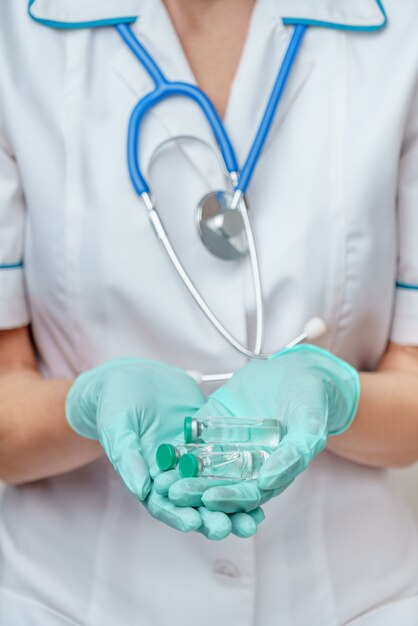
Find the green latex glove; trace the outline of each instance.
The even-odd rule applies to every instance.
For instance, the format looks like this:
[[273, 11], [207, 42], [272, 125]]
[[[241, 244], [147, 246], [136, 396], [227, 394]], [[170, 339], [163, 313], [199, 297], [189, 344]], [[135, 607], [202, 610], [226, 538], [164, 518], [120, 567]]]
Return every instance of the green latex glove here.
[[207, 510], [197, 510], [191, 507], [178, 507], [168, 500], [167, 494], [158, 494], [154, 488], [152, 479], [160, 473], [155, 461], [155, 451], [161, 443], [171, 441], [182, 431], [184, 416], [195, 413], [204, 403], [206, 399], [196, 382], [182, 370], [160, 362], [133, 358], [112, 360], [79, 376], [69, 391], [66, 403], [66, 416], [71, 427], [81, 436], [100, 441], [111, 463], [131, 493], [144, 504], [152, 516], [181, 531], [197, 530], [212, 539], [221, 539], [232, 532], [241, 536], [251, 524], [245, 517], [234, 521], [223, 513], [213, 513]]
[[[169, 489], [169, 500], [178, 505], [187, 506], [198, 499], [209, 509], [228, 512], [252, 510], [283, 491], [309, 464], [318, 453], [324, 449], [328, 436], [342, 433], [349, 427], [356, 413], [360, 394], [359, 373], [348, 364], [326, 351], [311, 345], [303, 345], [280, 352], [268, 360], [254, 360], [234, 374], [228, 382], [209, 397], [207, 402], [196, 415], [197, 419], [212, 415], [272, 418], [279, 418], [283, 429], [283, 436], [280, 443], [263, 466], [258, 481], [245, 481], [231, 485], [211, 486], [210, 481], [201, 479], [188, 479], [174, 483]], [[196, 480], [200, 480], [201, 484], [197, 486]]]

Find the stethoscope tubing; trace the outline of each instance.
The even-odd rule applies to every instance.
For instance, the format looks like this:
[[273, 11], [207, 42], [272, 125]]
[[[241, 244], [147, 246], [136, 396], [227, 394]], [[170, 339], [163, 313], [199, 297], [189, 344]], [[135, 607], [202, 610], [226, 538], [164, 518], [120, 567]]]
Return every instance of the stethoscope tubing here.
[[150, 188], [139, 166], [138, 145], [141, 124], [147, 114], [155, 105], [168, 98], [176, 96], [182, 96], [195, 101], [204, 112], [207, 120], [210, 125], [219, 145], [228, 173], [237, 172], [238, 166], [234, 151], [221, 121], [208, 97], [198, 88], [190, 84], [179, 82], [170, 82], [163, 86], [159, 86], [137, 103], [131, 115], [129, 123], [127, 151], [129, 171], [135, 190], [139, 196], [145, 192], [150, 193]]
[[[254, 353], [258, 354], [262, 351], [264, 336], [264, 306], [262, 294], [261, 278], [257, 252], [249, 215], [245, 202], [245, 197], [238, 191], [234, 196], [233, 201], [235, 208], [239, 210], [242, 216], [245, 231], [247, 239], [253, 286], [255, 300], [256, 322], [256, 332], [254, 342]], [[201, 138], [186, 136], [180, 136], [175, 138], [178, 140], [196, 141], [211, 150], [219, 162], [222, 169], [226, 167], [219, 152], [212, 144]], [[215, 327], [229, 343], [229, 338], [224, 335], [224, 327], [219, 320], [214, 321], [212, 317], [216, 319], [215, 315], [211, 312], [211, 322]], [[158, 232], [158, 236], [164, 247], [167, 254], [169, 252], [163, 242], [162, 229], [155, 224], [154, 226]], [[146, 198], [144, 199], [147, 209], [152, 211], [153, 207], [152, 200], [148, 201], [148, 193]], [[171, 137], [161, 143], [158, 148], [160, 149], [172, 141]], [[206, 316], [206, 311], [202, 309], [201, 304], [195, 297], [196, 289], [192, 295], [196, 302]], [[150, 163], [147, 172], [147, 176], [150, 177]], [[232, 188], [237, 180], [231, 180]], [[172, 263], [172, 253], [170, 252], [169, 256]], [[237, 345], [241, 347], [243, 346], [237, 340]], [[175, 266], [177, 271], [177, 261]]]
[[131, 28], [126, 24], [120, 24], [115, 27], [128, 46], [146, 70], [154, 83], [155, 89], [137, 103], [131, 115], [128, 130], [128, 162], [130, 174], [136, 192], [140, 195], [145, 192], [150, 193], [149, 186], [139, 166], [138, 148], [140, 127], [145, 116], [152, 108], [165, 99], [176, 96], [182, 96], [192, 100], [199, 106], [212, 130], [222, 155], [227, 170], [230, 174], [238, 171], [238, 164], [234, 150], [224, 126], [211, 101], [202, 90], [191, 84], [179, 81], [169, 81], [152, 58], [132, 32]]
[[[258, 324], [257, 333], [256, 348], [253, 352], [245, 346], [228, 331], [208, 305], [181, 262], [175, 250], [172, 245], [153, 203], [152, 199], [149, 194], [145, 192], [141, 196], [147, 209], [149, 218], [158, 238], [165, 250], [179, 277], [205, 316], [224, 339], [241, 354], [251, 359], [265, 359], [275, 353], [269, 353], [261, 354], [262, 333], [264, 324]], [[255, 291], [261, 295], [256, 303], [257, 309], [257, 317], [263, 314], [263, 310], [261, 292], [261, 283], [258, 268], [258, 262], [255, 271], [253, 263], [255, 262], [257, 255], [251, 254], [253, 279], [260, 287]], [[245, 214], [247, 210], [245, 206], [241, 206], [241, 211]], [[244, 220], [245, 227], [247, 231], [246, 223]], [[250, 236], [253, 240], [251, 231]]]
[[[260, 271], [256, 246], [244, 195], [252, 177], [274, 119], [282, 95], [307, 28], [305, 25], [296, 25], [294, 30], [267, 104], [260, 124], [241, 172], [239, 170], [235, 153], [226, 130], [213, 105], [204, 92], [192, 84], [176, 81], [169, 81], [148, 52], [135, 36], [128, 24], [118, 24], [116, 28], [120, 35], [154, 82], [155, 88], [137, 103], [133, 110], [129, 121], [127, 151], [129, 173], [136, 192], [142, 198], [152, 225], [178, 275], [206, 317], [231, 346], [243, 355], [252, 359], [267, 359], [274, 353], [263, 353], [264, 324], [263, 305]], [[256, 334], [254, 350], [250, 350], [232, 335], [219, 320], [203, 298], [183, 266], [170, 241], [156, 209], [149, 186], [139, 166], [138, 148], [140, 136], [140, 127], [147, 113], [160, 102], [172, 96], [182, 96], [192, 100], [200, 107], [213, 133], [234, 188], [233, 207], [240, 210], [246, 233], [252, 273], [256, 308]]]
[[[194, 85], [179, 81], [169, 81], [155, 61], [133, 33], [129, 25], [125, 24], [117, 24], [116, 28], [122, 38], [150, 76], [154, 83], [155, 89], [138, 102], [131, 115], [128, 132], [128, 160], [131, 178], [139, 196], [144, 192], [151, 193], [148, 184], [140, 169], [138, 159], [138, 146], [140, 126], [146, 114], [156, 105], [167, 98], [175, 96], [181, 96], [191, 99], [199, 106], [206, 118], [221, 152], [228, 173], [239, 173], [238, 162], [231, 142], [223, 124], [212, 103], [203, 91]], [[274, 119], [278, 106], [304, 36], [307, 29], [307, 25], [296, 25], [275, 82], [260, 125], [258, 129], [245, 162], [238, 177], [235, 189], [245, 193], [249, 185]]]
[[291, 71], [307, 29], [307, 25], [296, 25], [294, 30], [272, 90], [261, 122], [256, 134], [245, 162], [239, 175], [237, 188], [244, 194], [247, 190], [274, 120], [277, 109], [290, 75]]

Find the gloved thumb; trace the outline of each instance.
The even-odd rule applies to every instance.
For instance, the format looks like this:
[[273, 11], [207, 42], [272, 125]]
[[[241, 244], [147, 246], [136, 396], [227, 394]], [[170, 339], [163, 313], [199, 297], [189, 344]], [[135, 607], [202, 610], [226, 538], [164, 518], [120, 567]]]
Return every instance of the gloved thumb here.
[[[148, 465], [141, 452], [138, 434], [133, 430], [127, 428], [123, 431], [118, 430], [117, 434], [108, 429], [102, 429], [100, 433], [99, 440], [115, 470], [122, 479], [129, 491], [140, 501], [144, 501], [150, 492], [151, 488], [151, 480]], [[124, 422], [123, 418], [117, 419], [115, 421]]]
[[210, 416], [229, 416], [233, 415], [229, 409], [224, 405], [215, 397], [210, 396], [206, 402], [199, 410], [194, 417], [200, 421]]

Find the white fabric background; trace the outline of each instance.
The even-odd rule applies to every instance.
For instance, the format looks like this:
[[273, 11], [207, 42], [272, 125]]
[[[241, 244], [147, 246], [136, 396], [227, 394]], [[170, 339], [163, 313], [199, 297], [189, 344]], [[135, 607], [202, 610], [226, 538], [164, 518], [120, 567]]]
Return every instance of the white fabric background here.
[[402, 491], [405, 495], [415, 515], [418, 525], [418, 464], [416, 464], [412, 467], [400, 470], [394, 470], [393, 473], [394, 478], [399, 485]]
[[[414, 513], [418, 525], [418, 464], [413, 465], [415, 466], [400, 470], [393, 470], [393, 477], [399, 486], [407, 501]], [[2, 483], [0, 483], [0, 494], [2, 489]]]

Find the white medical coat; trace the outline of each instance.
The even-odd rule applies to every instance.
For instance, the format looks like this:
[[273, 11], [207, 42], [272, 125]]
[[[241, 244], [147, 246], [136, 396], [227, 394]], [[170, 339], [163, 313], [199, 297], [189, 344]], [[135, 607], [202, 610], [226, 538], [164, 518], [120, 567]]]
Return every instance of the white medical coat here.
[[[245, 362], [217, 335], [180, 283], [152, 231], [145, 211], [130, 185], [125, 156], [127, 122], [134, 104], [152, 88], [151, 81], [111, 26], [62, 30], [53, 26], [138, 15], [133, 29], [171, 79], [195, 81], [161, 0], [34, 0], [29, 18], [24, 0], [1, 0], [0, 11], [0, 327], [11, 328], [31, 323], [41, 368], [47, 377], [69, 377], [119, 355], [149, 357], [210, 373], [238, 368]], [[418, 346], [418, 5], [416, 0], [385, 0], [387, 26], [380, 3], [371, 0], [258, 0], [225, 114], [225, 123], [242, 165], [257, 127], [292, 30], [283, 17], [317, 22], [309, 29], [248, 193], [259, 253], [266, 310], [266, 350], [274, 350], [296, 335], [309, 317], [320, 314], [330, 329], [320, 344], [361, 369], [374, 370], [389, 340]], [[182, 534], [156, 521], [130, 495], [105, 459], [72, 473], [5, 491], [0, 512], [0, 622], [2, 626], [165, 626], [170, 623], [236, 626], [385, 626], [418, 624], [418, 533], [383, 471], [350, 463], [324, 451], [284, 494], [265, 505], [266, 519], [255, 538], [210, 542], [198, 534]], [[221, 319], [242, 341], [254, 339], [254, 306], [249, 265], [212, 259], [196, 235], [193, 211], [197, 197], [219, 179], [210, 157], [171, 146], [150, 168], [162, 217], [185, 265]], [[156, 146], [171, 136], [192, 135], [214, 144], [210, 131], [194, 104], [177, 98], [158, 106], [149, 116], [140, 139], [140, 160], [146, 170]]]

